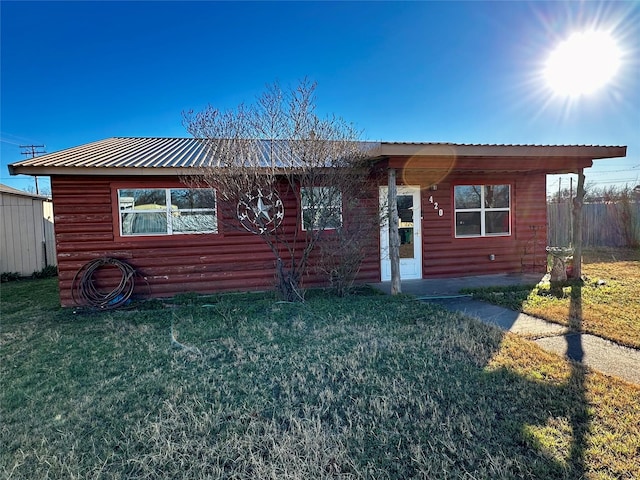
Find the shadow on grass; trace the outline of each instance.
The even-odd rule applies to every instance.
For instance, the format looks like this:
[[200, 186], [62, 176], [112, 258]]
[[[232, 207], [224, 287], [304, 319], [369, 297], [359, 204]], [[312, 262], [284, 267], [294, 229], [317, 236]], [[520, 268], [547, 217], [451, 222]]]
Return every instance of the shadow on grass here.
[[[494, 439], [494, 450], [487, 448], [488, 457], [498, 456], [507, 451], [518, 451], [513, 442], [524, 437], [526, 446], [533, 450], [521, 457], [515, 454], [507, 463], [510, 467], [504, 471], [498, 467], [477, 478], [505, 478], [531, 475], [535, 478], [585, 478], [589, 470], [585, 458], [588, 434], [591, 429], [585, 383], [585, 368], [577, 362], [570, 362], [570, 372], [561, 383], [523, 375], [511, 368], [501, 368], [487, 372], [487, 379], [501, 401], [495, 403], [493, 413], [497, 422], [496, 431], [501, 432], [502, 438]], [[583, 357], [580, 335], [570, 335], [566, 337], [567, 349], [571, 349], [579, 360]], [[503, 336], [500, 345], [496, 345], [486, 361], [489, 368], [495, 355], [499, 355], [505, 340]], [[469, 388], [478, 388], [477, 397], [471, 403], [481, 404], [482, 388], [468, 384]], [[515, 465], [521, 461], [528, 463], [520, 472]], [[579, 296], [575, 302], [577, 322], [580, 303]], [[561, 433], [565, 424], [570, 428], [570, 433]], [[560, 438], [564, 435], [565, 445]], [[539, 370], [546, 370], [544, 365]]]
[[[222, 335], [214, 357], [202, 349], [206, 359], [218, 364], [216, 369], [232, 366], [237, 379], [251, 378], [251, 387], [239, 380], [225, 386], [228, 391], [241, 391], [252, 412], [247, 419], [247, 403], [226, 405], [226, 427], [215, 426], [209, 435], [224, 439], [233, 430], [237, 443], [221, 448], [219, 442], [194, 443], [187, 448], [195, 458], [218, 458], [225, 468], [239, 468], [255, 477], [273, 478], [268, 472], [283, 472], [295, 466], [299, 474], [293, 478], [329, 478], [336, 472], [355, 478], [457, 478], [500, 479], [523, 478], [582, 478], [584, 473], [585, 436], [587, 432], [585, 395], [577, 382], [579, 369], [561, 382], [549, 382], [523, 375], [512, 369], [491, 366], [492, 360], [503, 349], [505, 334], [468, 319], [453, 317], [429, 306], [409, 307], [406, 299], [376, 299], [367, 304], [355, 298], [353, 307], [348, 301], [331, 301], [331, 307], [321, 304], [276, 306], [279, 314], [269, 332], [279, 338], [277, 357], [270, 354], [264, 360], [235, 362], [240, 344], [245, 351], [259, 352], [266, 346], [246, 337], [248, 325], [241, 323], [233, 333], [233, 342]], [[153, 424], [140, 438], [141, 443], [136, 448], [166, 451], [166, 441], [192, 429], [204, 429], [187, 415], [178, 417], [175, 425], [163, 425], [164, 437]], [[533, 433], [566, 422], [572, 429], [572, 441], [558, 448], [551, 447]], [[172, 405], [172, 412], [192, 411], [189, 401]], [[404, 312], [400, 317], [381, 319], [388, 311]], [[212, 401], [213, 392], [202, 392], [204, 404]], [[226, 317], [224, 305], [213, 310]], [[227, 341], [231, 342], [229, 352], [220, 351]], [[305, 430], [307, 422], [316, 426], [314, 431]], [[204, 367], [199, 376], [208, 376], [208, 367]], [[395, 305], [389, 311], [384, 304]]]
[[571, 331], [576, 333], [566, 335], [567, 349], [567, 354], [573, 361], [571, 365], [571, 376], [569, 380], [575, 387], [575, 392], [578, 397], [576, 403], [576, 410], [572, 412], [570, 419], [573, 437], [570, 453], [570, 461], [575, 471], [582, 476], [585, 472], [585, 439], [590, 427], [590, 422], [587, 404], [585, 381], [585, 367], [580, 363], [584, 358], [581, 333], [582, 329], [582, 284], [579, 280], [571, 285], [570, 310], [569, 315]]
[[[51, 321], [32, 332], [33, 342], [22, 342], [19, 320], [2, 355], [13, 356], [0, 379], [4, 425], [0, 427], [5, 452], [0, 455], [0, 473], [17, 465], [13, 478], [52, 478], [65, 471], [82, 478], [101, 468], [105, 478], [335, 478], [338, 473], [349, 478], [467, 478], [490, 479], [533, 478], [582, 478], [587, 471], [584, 455], [589, 427], [583, 369], [576, 363], [561, 381], [533, 377], [493, 361], [506, 350], [524, 348], [501, 331], [410, 299], [369, 296], [342, 299], [311, 297], [308, 304], [280, 304], [264, 298], [222, 297], [199, 302], [190, 299], [170, 310], [114, 312], [88, 317], [77, 323]], [[201, 355], [170, 349], [167, 332], [173, 317], [182, 342], [198, 346]], [[557, 447], [547, 445], [544, 429], [562, 430], [565, 424], [571, 428], [571, 442]], [[579, 295], [575, 302], [576, 318], [581, 318]], [[68, 423], [55, 419], [59, 411]], [[43, 448], [42, 437], [51, 439]]]
[[[568, 409], [563, 412], [549, 410], [552, 416], [560, 415], [566, 418], [571, 429], [571, 443], [566, 456], [563, 472], [571, 478], [582, 478], [588, 470], [585, 464], [585, 452], [587, 445], [587, 439], [591, 426], [585, 382], [586, 368], [581, 363], [585, 357], [582, 342], [582, 282], [575, 282], [553, 285], [543, 294], [561, 297], [567, 295], [562, 287], [570, 286], [570, 300], [569, 323], [570, 333], [564, 336], [566, 343], [566, 356], [570, 361], [570, 374], [563, 385], [551, 386], [551, 392], [540, 390], [535, 394], [550, 398], [556, 395], [566, 397]], [[476, 307], [484, 310], [485, 317], [493, 318], [493, 323], [506, 330], [514, 326], [520, 315], [525, 301], [538, 286], [523, 286], [517, 287], [499, 287], [473, 290], [474, 298], [486, 300], [511, 308], [507, 310], [488, 304]], [[497, 303], [495, 298], [488, 298], [495, 295], [502, 296]], [[527, 425], [527, 421], [522, 421], [522, 425]], [[541, 442], [540, 448], [544, 450]], [[526, 405], [521, 406], [526, 409]]]

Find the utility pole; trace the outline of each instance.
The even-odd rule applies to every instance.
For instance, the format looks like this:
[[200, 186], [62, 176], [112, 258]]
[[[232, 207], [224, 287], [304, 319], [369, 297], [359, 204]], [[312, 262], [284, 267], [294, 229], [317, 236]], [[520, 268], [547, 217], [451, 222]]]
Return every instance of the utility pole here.
[[[21, 153], [22, 155], [29, 156], [34, 159], [37, 155], [47, 153], [44, 150], [38, 151], [38, 149], [44, 149], [46, 145], [21, 145], [18, 147], [24, 150]], [[35, 183], [36, 194], [39, 195], [38, 177], [34, 175]]]
[[558, 195], [557, 200], [559, 204], [561, 200], [561, 193], [562, 179], [560, 176], [559, 180]]

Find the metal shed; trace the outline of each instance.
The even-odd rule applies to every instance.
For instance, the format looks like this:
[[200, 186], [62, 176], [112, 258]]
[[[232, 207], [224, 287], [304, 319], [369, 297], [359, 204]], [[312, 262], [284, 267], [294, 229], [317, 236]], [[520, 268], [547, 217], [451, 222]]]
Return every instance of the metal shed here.
[[51, 265], [56, 265], [56, 250], [54, 232], [54, 219], [52, 202], [48, 197], [19, 190], [0, 184], [0, 272], [15, 272], [25, 276], [30, 275]]

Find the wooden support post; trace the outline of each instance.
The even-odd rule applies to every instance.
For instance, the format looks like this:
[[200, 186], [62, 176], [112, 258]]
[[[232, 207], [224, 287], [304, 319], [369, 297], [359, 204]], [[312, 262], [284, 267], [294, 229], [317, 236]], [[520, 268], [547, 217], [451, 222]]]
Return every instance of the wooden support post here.
[[573, 278], [579, 280], [582, 278], [581, 268], [582, 256], [582, 209], [585, 193], [584, 185], [585, 181], [584, 169], [580, 169], [578, 173], [578, 181], [575, 198], [573, 200], [573, 236], [572, 240], [574, 252], [573, 255]]
[[391, 294], [394, 295], [401, 293], [400, 264], [400, 256], [399, 251], [400, 247], [399, 228], [399, 223], [397, 203], [397, 196], [396, 173], [396, 169], [388, 169], [388, 197], [389, 227], [389, 252], [391, 275]]

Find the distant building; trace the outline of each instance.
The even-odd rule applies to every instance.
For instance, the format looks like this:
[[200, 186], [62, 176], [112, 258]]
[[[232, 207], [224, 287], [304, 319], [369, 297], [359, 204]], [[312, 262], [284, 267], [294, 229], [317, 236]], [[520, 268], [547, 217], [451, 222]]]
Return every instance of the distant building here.
[[57, 264], [54, 231], [53, 205], [49, 197], [33, 194], [0, 184], [0, 272], [9, 272], [27, 276], [48, 266]]

